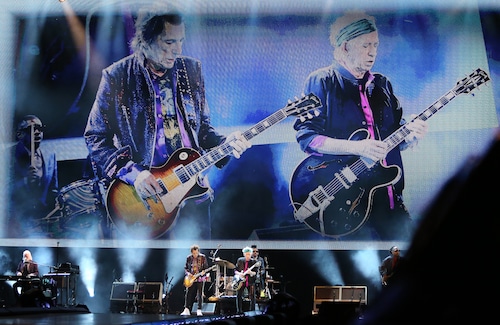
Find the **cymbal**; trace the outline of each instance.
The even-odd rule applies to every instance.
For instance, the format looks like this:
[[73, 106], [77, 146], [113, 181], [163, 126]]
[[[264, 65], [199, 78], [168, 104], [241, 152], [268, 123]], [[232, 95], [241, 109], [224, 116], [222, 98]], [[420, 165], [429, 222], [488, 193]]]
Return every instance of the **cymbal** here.
[[265, 270], [273, 270], [276, 268], [274, 267], [265, 267]]
[[216, 258], [215, 263], [218, 265], [223, 266], [229, 269], [234, 269], [235, 267], [236, 266], [232, 263], [226, 260], [223, 260], [219, 258]]
[[274, 280], [270, 279], [267, 279], [266, 282], [269, 283], [278, 284], [281, 282], [279, 281]]

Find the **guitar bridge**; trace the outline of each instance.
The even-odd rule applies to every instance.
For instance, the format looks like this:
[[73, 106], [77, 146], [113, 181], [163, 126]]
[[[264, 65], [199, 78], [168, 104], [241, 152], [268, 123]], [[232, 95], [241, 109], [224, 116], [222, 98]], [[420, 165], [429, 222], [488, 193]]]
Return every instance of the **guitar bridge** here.
[[168, 193], [168, 190], [162, 180], [163, 179], [157, 179], [157, 181], [159, 185], [162, 189], [162, 193], [160, 194], [164, 195]]

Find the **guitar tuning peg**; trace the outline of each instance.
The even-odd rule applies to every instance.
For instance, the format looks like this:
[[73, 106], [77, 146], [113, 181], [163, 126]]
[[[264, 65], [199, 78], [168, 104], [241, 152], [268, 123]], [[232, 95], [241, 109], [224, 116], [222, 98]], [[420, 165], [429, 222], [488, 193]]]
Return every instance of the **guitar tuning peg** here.
[[307, 117], [308, 119], [312, 119], [313, 117], [314, 116], [310, 113], [307, 113]]
[[301, 122], [304, 122], [306, 120], [303, 115], [300, 115], [299, 118]]
[[314, 110], [314, 114], [316, 117], [320, 115], [320, 114], [319, 110]]
[[292, 102], [289, 98], [287, 101], [288, 104], [291, 104]]

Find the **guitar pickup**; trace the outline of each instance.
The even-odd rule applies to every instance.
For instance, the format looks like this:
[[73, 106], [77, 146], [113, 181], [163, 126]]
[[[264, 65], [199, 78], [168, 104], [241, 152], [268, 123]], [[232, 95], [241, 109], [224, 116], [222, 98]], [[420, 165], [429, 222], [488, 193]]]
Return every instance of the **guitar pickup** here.
[[357, 177], [352, 171], [349, 167], [345, 167], [339, 172], [341, 173], [334, 173], [335, 177], [339, 180], [346, 189], [350, 188], [353, 182], [354, 183], [357, 179]]

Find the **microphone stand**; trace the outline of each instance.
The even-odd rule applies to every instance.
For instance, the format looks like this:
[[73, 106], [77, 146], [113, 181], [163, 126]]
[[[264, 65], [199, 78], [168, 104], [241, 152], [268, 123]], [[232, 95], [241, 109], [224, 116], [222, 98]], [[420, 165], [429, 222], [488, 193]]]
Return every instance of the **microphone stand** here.
[[[215, 289], [214, 296], [217, 300], [222, 294], [221, 292], [220, 294], [220, 265], [217, 264], [216, 272]], [[221, 245], [219, 244], [215, 252], [210, 252], [212, 262], [214, 262], [217, 260], [216, 256]], [[224, 269], [224, 289], [225, 291], [226, 282], [226, 278], [225, 280], [226, 273]]]
[[174, 277], [172, 276], [169, 280], [168, 276], [168, 272], [165, 277], [165, 297], [162, 302], [162, 313], [167, 314], [169, 313], [169, 304], [168, 302], [170, 294], [171, 294], [172, 284], [171, 284]]

